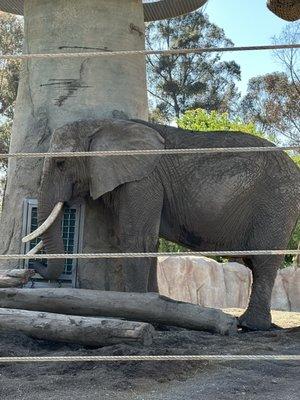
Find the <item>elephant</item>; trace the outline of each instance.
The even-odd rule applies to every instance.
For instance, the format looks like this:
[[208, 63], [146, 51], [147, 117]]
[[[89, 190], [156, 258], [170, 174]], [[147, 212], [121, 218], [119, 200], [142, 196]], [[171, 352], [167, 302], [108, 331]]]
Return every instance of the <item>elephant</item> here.
[[[118, 243], [118, 252], [157, 252], [160, 237], [198, 251], [233, 251], [285, 249], [299, 216], [300, 208], [300, 172], [298, 167], [284, 151], [268, 152], [219, 153], [197, 154], [163, 154], [68, 158], [64, 157], [45, 158], [38, 200], [38, 222], [44, 226], [48, 216], [57, 204], [69, 204], [80, 198], [102, 199], [113, 216], [112, 224]], [[149, 149], [252, 147], [273, 146], [267, 140], [239, 132], [194, 132], [174, 127], [136, 120], [101, 119], [72, 122], [54, 131], [50, 146], [50, 152]], [[272, 290], [277, 271], [283, 261], [283, 256], [265, 255], [243, 257], [244, 264], [252, 271], [253, 279], [252, 292], [247, 310], [240, 318], [240, 325], [247, 329], [268, 329], [271, 325], [270, 306]], [[133, 292], [157, 291], [156, 259], [126, 259], [122, 263], [126, 291]], [[62, 212], [59, 206], [58, 211], [59, 217], [41, 236], [47, 253], [64, 253], [60, 220]], [[63, 260], [49, 260], [47, 267], [37, 262], [34, 269], [48, 280], [58, 279], [64, 268]]]

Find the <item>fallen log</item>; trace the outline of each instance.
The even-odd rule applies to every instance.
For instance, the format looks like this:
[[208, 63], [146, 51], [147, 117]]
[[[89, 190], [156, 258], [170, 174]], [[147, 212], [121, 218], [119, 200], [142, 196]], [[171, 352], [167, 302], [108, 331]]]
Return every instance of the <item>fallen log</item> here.
[[128, 343], [137, 342], [147, 346], [152, 343], [153, 335], [155, 330], [150, 324], [146, 323], [127, 321], [115, 319], [88, 317], [83, 317], [31, 311], [1, 308], [0, 311], [0, 332], [20, 332], [28, 336], [38, 339], [69, 343], [81, 344], [81, 345], [97, 347], [122, 343]]
[[226, 335], [237, 332], [237, 324], [235, 318], [219, 310], [201, 307], [193, 304], [176, 301], [155, 293], [130, 293], [108, 292], [80, 289], [49, 288], [45, 289], [0, 289], [0, 307], [10, 308], [25, 309], [35, 311], [41, 311], [73, 315], [94, 316], [125, 318], [131, 320], [177, 326], [197, 330], [202, 330]]
[[35, 275], [35, 271], [27, 269], [14, 269], [16, 270], [0, 271], [0, 288], [19, 287], [24, 285], [28, 283], [29, 279]]

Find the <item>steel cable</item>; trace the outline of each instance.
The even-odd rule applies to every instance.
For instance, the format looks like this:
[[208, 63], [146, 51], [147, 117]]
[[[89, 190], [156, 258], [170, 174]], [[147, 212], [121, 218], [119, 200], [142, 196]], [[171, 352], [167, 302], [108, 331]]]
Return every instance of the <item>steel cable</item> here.
[[300, 355], [167, 355], [163, 356], [157, 355], [133, 355], [129, 356], [68, 356], [22, 357], [0, 357], [0, 364], [7, 363], [38, 363], [61, 362], [128, 362], [137, 361], [141, 362], [152, 361], [177, 361], [175, 362], [182, 361], [300, 361]]
[[136, 150], [114, 150], [79, 152], [52, 152], [48, 153], [46, 152], [36, 153], [32, 152], [28, 153], [27, 152], [0, 154], [0, 159], [21, 158], [41, 158], [45, 157], [50, 158], [58, 158], [65, 157], [63, 158], [82, 157], [97, 157], [124, 156], [149, 155], [175, 155], [198, 154], [233, 153], [267, 152], [296, 151], [300, 151], [300, 146], [284, 146], [282, 147], [270, 146], [264, 147], [251, 147], [205, 148], [160, 149]]
[[300, 44], [281, 44], [277, 45], [246, 46], [228, 47], [212, 47], [176, 49], [156, 50], [126, 50], [116, 51], [104, 50], [106, 51], [80, 52], [44, 53], [21, 54], [19, 55], [8, 54], [0, 55], [0, 60], [8, 61], [17, 60], [42, 59], [52, 59], [75, 58], [103, 57], [122, 56], [131, 56], [142, 55], [146, 56], [157, 55], [164, 55], [166, 56], [182, 54], [196, 54], [205, 53], [228, 52], [251, 51], [256, 51], [300, 48]]
[[155, 252], [115, 253], [96, 253], [86, 254], [82, 253], [74, 254], [37, 254], [33, 255], [27, 254], [10, 254], [0, 255], [0, 260], [14, 260], [49, 259], [108, 259], [131, 258], [145, 258], [168, 257], [176, 257], [180, 258], [188, 256], [216, 257], [241, 257], [265, 255], [271, 255], [275, 256], [284, 255], [300, 255], [300, 250], [291, 250], [285, 249], [283, 250], [262, 250], [240, 251], [214, 251], [192, 252]]

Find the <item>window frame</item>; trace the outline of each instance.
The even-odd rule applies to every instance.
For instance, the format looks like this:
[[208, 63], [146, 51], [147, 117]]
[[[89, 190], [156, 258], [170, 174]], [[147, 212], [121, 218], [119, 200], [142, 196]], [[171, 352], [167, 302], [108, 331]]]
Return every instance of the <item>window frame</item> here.
[[[84, 220], [84, 204], [80, 204], [76, 205], [72, 205], [70, 208], [76, 210], [75, 218], [75, 222], [74, 241], [73, 253], [82, 253], [83, 236]], [[38, 207], [38, 203], [37, 199], [29, 198], [31, 199], [25, 199], [23, 203], [22, 237], [23, 237], [29, 234], [31, 229], [32, 219], [32, 213], [33, 209]], [[78, 260], [74, 258], [71, 274], [62, 273], [60, 280], [67, 283], [71, 282], [73, 287], [75, 287], [77, 278], [77, 270]], [[30, 249], [30, 242], [26, 243], [22, 243], [21, 254], [26, 254]], [[29, 260], [21, 260], [20, 268], [27, 269], [29, 264]], [[34, 279], [40, 282], [45, 281], [39, 276], [35, 276]]]

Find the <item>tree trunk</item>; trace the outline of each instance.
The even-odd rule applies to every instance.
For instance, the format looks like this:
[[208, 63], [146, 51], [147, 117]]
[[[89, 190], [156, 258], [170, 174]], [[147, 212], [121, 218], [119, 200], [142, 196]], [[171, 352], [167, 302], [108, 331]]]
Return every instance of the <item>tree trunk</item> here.
[[122, 343], [127, 343], [138, 342], [146, 346], [151, 345], [154, 332], [154, 328], [149, 324], [140, 322], [124, 321], [116, 319], [94, 318], [64, 315], [3, 308], [0, 311], [0, 331], [5, 332], [20, 332], [28, 336], [38, 339], [78, 344], [97, 347]]
[[197, 330], [202, 330], [226, 335], [227, 334], [235, 333], [237, 329], [236, 319], [233, 317], [224, 313], [220, 310], [201, 307], [197, 305], [176, 301], [159, 295], [154, 293], [131, 293], [105, 292], [89, 290], [59, 289], [0, 289], [0, 307], [59, 313], [74, 315], [115, 317], [160, 324], [177, 326]]

